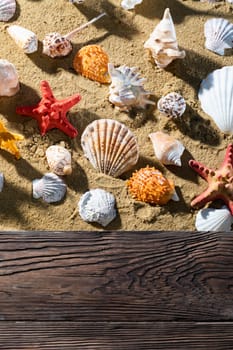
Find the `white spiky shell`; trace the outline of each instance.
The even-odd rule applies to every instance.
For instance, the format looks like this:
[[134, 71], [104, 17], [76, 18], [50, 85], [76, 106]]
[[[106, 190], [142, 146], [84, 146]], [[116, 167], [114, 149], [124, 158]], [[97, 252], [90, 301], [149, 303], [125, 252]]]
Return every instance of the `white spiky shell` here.
[[89, 222], [96, 222], [105, 227], [116, 217], [115, 202], [115, 197], [110, 193], [102, 189], [93, 189], [83, 194], [78, 204], [79, 213], [83, 220]]
[[0, 21], [6, 22], [11, 19], [14, 15], [16, 10], [16, 1], [14, 0], [1, 0], [0, 3]]
[[233, 131], [233, 66], [227, 66], [216, 70], [209, 74], [202, 82], [198, 93], [198, 97], [201, 103], [201, 106], [205, 113], [212, 117], [216, 124], [222, 132], [231, 134]]
[[7, 28], [7, 31], [12, 38], [18, 46], [22, 49], [23, 49], [24, 53], [28, 54], [36, 52], [38, 48], [38, 40], [36, 34], [30, 30], [27, 29], [19, 25], [12, 25]]
[[209, 50], [214, 52], [220, 55], [224, 55], [225, 53], [225, 49], [229, 49], [233, 47], [233, 24], [231, 23], [227, 20], [223, 18], [213, 18], [206, 21], [204, 27], [204, 32], [206, 40], [205, 41], [205, 47]]
[[85, 155], [89, 160], [95, 169], [110, 176], [117, 177], [132, 167], [137, 163], [139, 155], [139, 150], [136, 138], [130, 130], [123, 124], [115, 120], [107, 119], [99, 119], [101, 120], [96, 120], [87, 126], [81, 137], [81, 145]]
[[72, 50], [72, 45], [70, 41], [64, 36], [56, 32], [52, 32], [54, 33], [50, 33], [46, 34], [42, 42], [43, 44], [43, 50], [42, 52], [48, 56], [53, 58], [58, 57], [67, 56]]
[[173, 164], [171, 165], [181, 166], [181, 157], [185, 149], [185, 148], [181, 142], [177, 140], [173, 137], [165, 133], [158, 131], [160, 132], [156, 132], [149, 134], [149, 138], [151, 139], [156, 157], [162, 163], [166, 165]]
[[147, 98], [151, 93], [144, 89], [143, 84], [146, 79], [140, 77], [136, 67], [129, 67], [124, 65], [114, 69], [114, 64], [108, 63], [108, 71], [111, 78], [111, 84], [109, 88], [109, 101], [119, 108], [121, 110], [129, 111], [132, 107], [145, 108], [147, 104], [155, 104]]
[[121, 4], [122, 8], [124, 8], [126, 10], [134, 9], [135, 6], [142, 3], [143, 0], [122, 0]]
[[176, 92], [172, 92], [162, 97], [158, 100], [157, 106], [160, 112], [165, 115], [171, 117], [178, 118], [176, 117], [181, 117], [185, 111], [186, 107], [186, 103], [184, 99], [181, 95]]
[[65, 195], [67, 187], [62, 178], [61, 178], [57, 175], [53, 173], [47, 173], [40, 179], [36, 179], [32, 181], [33, 193], [33, 198], [37, 199], [42, 197], [43, 200], [48, 203], [58, 202], [58, 201], [62, 200]]
[[15, 66], [7, 60], [5, 59], [0, 59], [0, 96], [12, 96], [16, 94], [19, 90], [20, 89], [18, 75]]
[[68, 175], [72, 173], [71, 159], [71, 155], [69, 151], [65, 148], [59, 145], [53, 145], [49, 147], [48, 147], [46, 151], [46, 155], [47, 161], [51, 171], [58, 175], [62, 176], [64, 175]]
[[198, 212], [196, 217], [195, 226], [198, 231], [229, 231], [231, 230], [231, 226], [233, 222], [233, 217], [230, 212], [226, 206], [221, 207], [223, 208], [218, 209], [212, 208], [208, 208], [202, 209]]
[[155, 28], [151, 34], [148, 40], [144, 43], [144, 48], [149, 49], [151, 53], [154, 60], [158, 67], [164, 68], [168, 65], [175, 59], [179, 58], [181, 59], [185, 57], [185, 51], [179, 50], [174, 24], [170, 13], [170, 9], [166, 8], [162, 19]]

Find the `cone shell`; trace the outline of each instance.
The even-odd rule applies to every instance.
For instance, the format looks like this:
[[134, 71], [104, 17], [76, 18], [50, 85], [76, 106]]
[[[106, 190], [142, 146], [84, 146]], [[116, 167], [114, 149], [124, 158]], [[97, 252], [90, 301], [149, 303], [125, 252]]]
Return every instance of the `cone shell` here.
[[133, 198], [139, 201], [147, 202], [147, 203], [163, 205], [167, 203], [173, 196], [175, 191], [173, 182], [165, 178], [161, 172], [153, 167], [148, 167], [148, 166], [133, 173], [132, 177], [127, 181], [128, 189]]
[[227, 20], [223, 18], [213, 18], [208, 20], [207, 20], [204, 26], [204, 32], [206, 40], [205, 43], [205, 47], [209, 50], [214, 52], [220, 55], [224, 55], [225, 53], [225, 49], [231, 49], [233, 46], [233, 24], [231, 23]]
[[178, 118], [176, 117], [181, 117], [185, 111], [186, 107], [186, 103], [184, 99], [181, 95], [176, 92], [172, 92], [162, 97], [158, 100], [157, 106], [160, 112], [165, 115], [171, 117]]
[[15, 66], [7, 60], [5, 59], [0, 59], [0, 96], [12, 96], [16, 94], [19, 90], [20, 89], [18, 75]]
[[35, 34], [31, 31], [21, 26], [17, 25], [12, 25], [7, 28], [7, 31], [12, 38], [18, 46], [22, 49], [23, 49], [24, 53], [29, 54], [37, 51], [38, 47], [38, 40]]
[[0, 21], [1, 21], [5, 22], [10, 20], [14, 15], [16, 10], [16, 1], [14, 0], [1, 0], [0, 3]]
[[158, 160], [162, 163], [166, 165], [173, 164], [171, 165], [181, 166], [181, 157], [185, 149], [185, 148], [181, 142], [177, 140], [173, 137], [165, 133], [161, 132], [157, 132], [149, 134], [149, 136], [152, 142], [155, 154]]
[[50, 203], [61, 201], [65, 195], [66, 191], [66, 185], [62, 179], [60, 177], [53, 173], [47, 173], [40, 179], [36, 179], [32, 181], [33, 193], [33, 198], [38, 199], [38, 198], [42, 198], [45, 202]]
[[137, 162], [139, 155], [138, 145], [135, 137], [131, 131], [124, 125], [115, 120], [107, 119], [101, 119], [93, 122], [86, 127], [81, 137], [81, 144], [85, 155], [94, 167], [98, 171], [114, 177], [117, 177], [134, 166]]
[[54, 33], [48, 33], [45, 37], [42, 42], [43, 44], [43, 50], [42, 52], [48, 56], [53, 58], [67, 56], [72, 50], [72, 45], [70, 41], [66, 38], [60, 34], [56, 32], [52, 32]]
[[80, 49], [74, 57], [73, 66], [75, 70], [82, 75], [92, 80], [102, 83], [110, 83], [110, 77], [108, 73], [108, 66], [109, 58], [107, 54], [100, 46], [96, 45], [87, 45]]
[[223, 231], [227, 232], [231, 231], [231, 226], [233, 222], [233, 217], [230, 212], [226, 206], [221, 207], [223, 208], [218, 209], [212, 208], [208, 208], [202, 209], [198, 212], [196, 217], [195, 226], [198, 231]]
[[61, 176], [68, 175], [72, 173], [71, 159], [71, 155], [69, 151], [63, 147], [58, 145], [53, 145], [49, 147], [48, 147], [46, 151], [46, 155], [47, 161], [51, 171], [56, 174]]

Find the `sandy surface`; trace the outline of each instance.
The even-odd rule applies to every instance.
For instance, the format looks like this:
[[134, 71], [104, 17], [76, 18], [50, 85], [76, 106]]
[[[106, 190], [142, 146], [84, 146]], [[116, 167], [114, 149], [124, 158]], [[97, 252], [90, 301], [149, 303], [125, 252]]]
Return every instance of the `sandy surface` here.
[[[115, 230], [195, 230], [195, 218], [197, 211], [190, 207], [190, 201], [206, 187], [206, 183], [189, 168], [187, 160], [194, 158], [211, 167], [218, 167], [224, 156], [226, 146], [232, 141], [232, 136], [223, 135], [213, 122], [201, 109], [197, 97], [198, 88], [202, 79], [213, 70], [233, 63], [232, 56], [219, 56], [205, 49], [204, 44], [203, 26], [206, 20], [213, 17], [223, 17], [232, 21], [232, 8], [230, 4], [223, 2], [212, 4], [188, 0], [145, 0], [132, 11], [125, 11], [120, 6], [120, 0], [87, 0], [81, 5], [73, 5], [67, 0], [17, 0], [17, 14], [9, 23], [0, 22], [0, 58], [6, 58], [16, 66], [20, 80], [20, 90], [14, 97], [0, 97], [0, 118], [11, 131], [24, 135], [25, 140], [17, 143], [22, 157], [17, 161], [10, 153], [0, 150], [1, 165], [0, 170], [5, 175], [5, 184], [0, 197], [0, 230], [103, 230], [101, 226], [83, 222], [77, 211], [77, 201], [86, 190], [99, 187], [110, 191], [116, 196], [118, 216], [106, 229]], [[180, 121], [175, 122], [161, 115], [157, 109], [151, 106], [144, 111], [137, 111], [133, 114], [117, 111], [108, 100], [108, 85], [101, 85], [76, 74], [72, 67], [73, 58], [78, 49], [85, 45], [94, 43], [100, 44], [109, 55], [111, 62], [117, 65], [137, 66], [142, 76], [148, 78], [144, 88], [152, 92], [151, 99], [156, 102], [162, 95], [172, 91], [180, 92], [187, 101], [187, 109]], [[135, 168], [116, 179], [97, 172], [83, 155], [80, 143], [80, 137], [87, 124], [98, 118], [113, 118], [127, 125], [137, 137], [140, 149], [140, 158]], [[15, 111], [16, 106], [37, 104], [41, 96], [39, 85], [41, 80], [48, 80], [57, 98], [62, 99], [78, 92], [82, 95], [82, 100], [69, 111], [68, 118], [79, 131], [79, 135], [74, 139], [68, 137], [57, 129], [49, 131], [44, 137], [40, 135], [36, 121], [30, 118], [17, 115]], [[32, 198], [32, 180], [41, 177], [48, 169], [45, 153], [46, 147], [57, 143], [68, 148], [72, 152], [73, 173], [65, 179], [68, 187], [66, 198], [61, 203], [49, 204]], [[126, 181], [134, 170], [147, 165], [154, 166], [159, 169], [169, 178], [173, 180], [180, 198], [179, 202], [170, 202], [163, 207], [154, 206], [133, 200], [127, 192]], [[143, 44], [162, 16], [166, 7], [170, 8], [176, 28], [179, 46], [186, 51], [186, 59], [173, 61], [164, 71], [158, 68], [148, 60], [148, 54], [143, 48]], [[72, 54], [63, 59], [53, 59], [41, 54], [41, 41], [46, 33], [55, 31], [65, 34], [103, 11], [109, 15], [74, 37]], [[159, 130], [168, 132], [181, 141], [186, 148], [182, 158], [182, 167], [164, 166], [157, 161], [148, 134]], [[6, 24], [19, 24], [35, 32], [40, 40], [39, 52], [27, 56], [15, 44], [6, 31]]]

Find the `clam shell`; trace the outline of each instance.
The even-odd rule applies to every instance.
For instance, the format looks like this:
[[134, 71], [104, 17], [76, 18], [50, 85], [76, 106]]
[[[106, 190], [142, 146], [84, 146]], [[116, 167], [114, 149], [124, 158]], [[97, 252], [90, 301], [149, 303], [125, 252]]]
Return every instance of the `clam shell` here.
[[12, 96], [16, 94], [19, 90], [20, 89], [18, 75], [15, 66], [7, 60], [5, 59], [0, 59], [0, 96]]
[[4, 21], [5, 22], [9, 20], [14, 16], [16, 9], [16, 1], [14, 0], [1, 0], [0, 3], [0, 21]]
[[38, 40], [36, 34], [29, 30], [21, 26], [17, 25], [12, 25], [7, 28], [7, 31], [12, 38], [18, 46], [22, 49], [23, 49], [24, 53], [28, 54], [36, 52], [38, 48]]
[[225, 49], [232, 48], [233, 46], [233, 24], [231, 23], [227, 20], [223, 18], [213, 18], [208, 20], [207, 20], [204, 26], [204, 32], [206, 40], [205, 43], [205, 47], [209, 50], [214, 52], [220, 55], [224, 55], [225, 53]]
[[196, 217], [195, 226], [198, 231], [225, 231], [227, 232], [231, 230], [231, 226], [233, 222], [233, 217], [230, 212], [226, 206], [221, 207], [223, 208], [218, 209], [212, 208], [208, 208], [202, 209], [198, 212]]
[[43, 48], [42, 52], [48, 56], [53, 58], [58, 57], [67, 56], [72, 50], [72, 45], [69, 39], [66, 38], [60, 34], [56, 32], [52, 32], [54, 33], [50, 33], [46, 34], [42, 42], [43, 46]]
[[37, 199], [42, 197], [43, 200], [48, 203], [58, 202], [58, 201], [62, 200], [66, 193], [66, 189], [67, 187], [62, 178], [53, 173], [47, 173], [40, 179], [36, 179], [32, 181], [33, 193], [33, 198]]
[[126, 10], [134, 9], [135, 6], [142, 3], [143, 0], [122, 0], [121, 4], [122, 8], [124, 8]]
[[157, 132], [149, 134], [149, 136], [152, 142], [155, 154], [158, 160], [162, 163], [166, 165], [173, 164], [171, 165], [181, 166], [181, 157], [185, 149], [185, 148], [181, 142], [177, 140], [173, 137], [165, 133], [161, 132]]
[[167, 116], [176, 118], [182, 116], [185, 111], [186, 107], [186, 103], [184, 99], [181, 95], [176, 92], [172, 92], [162, 97], [158, 100], [157, 106], [160, 112], [165, 115]]
[[59, 175], [63, 176], [64, 175], [68, 175], [72, 173], [71, 159], [71, 155], [69, 151], [63, 147], [58, 145], [53, 145], [49, 147], [48, 147], [46, 151], [46, 155], [47, 161], [51, 171], [56, 174]]
[[135, 137], [131, 131], [123, 124], [115, 120], [107, 119], [99, 119], [101, 120], [96, 120], [87, 126], [81, 137], [81, 145], [85, 155], [89, 160], [95, 169], [110, 176], [117, 177], [129, 169], [137, 163], [139, 155], [138, 145]]
[[89, 222], [96, 222], [105, 227], [116, 217], [115, 202], [115, 197], [110, 193], [102, 189], [94, 189], [89, 191], [82, 195], [78, 204], [79, 213], [83, 220]]
[[109, 58], [106, 52], [98, 45], [87, 45], [80, 49], [75, 56], [73, 62], [73, 66], [75, 71], [88, 78], [92, 80], [97, 81], [101, 83], [110, 83], [110, 78], [108, 72], [108, 66]]
[[222, 132], [231, 134], [233, 131], [233, 66], [227, 66], [216, 70], [209, 74], [202, 82], [198, 93], [198, 97], [201, 103], [201, 106], [205, 113], [212, 117], [216, 124]]

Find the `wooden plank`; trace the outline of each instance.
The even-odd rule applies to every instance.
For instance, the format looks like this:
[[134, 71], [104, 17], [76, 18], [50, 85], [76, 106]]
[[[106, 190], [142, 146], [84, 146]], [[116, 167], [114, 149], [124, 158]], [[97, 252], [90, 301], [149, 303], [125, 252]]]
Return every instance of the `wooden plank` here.
[[4, 233], [0, 234], [0, 320], [75, 321], [175, 321], [181, 320], [200, 321], [223, 321], [233, 320], [233, 233], [154, 232], [32, 232]]
[[75, 323], [67, 322], [46, 322], [42, 323], [34, 322], [0, 322], [0, 338], [1, 350], [11, 349], [12, 350], [29, 349], [48, 350], [75, 350], [79, 349], [84, 350], [146, 350], [150, 349], [181, 350], [193, 349], [204, 350], [208, 349], [215, 350], [221, 350], [232, 349], [233, 339], [233, 323], [187, 323], [182, 322], [134, 323], [93, 323], [79, 322]]

